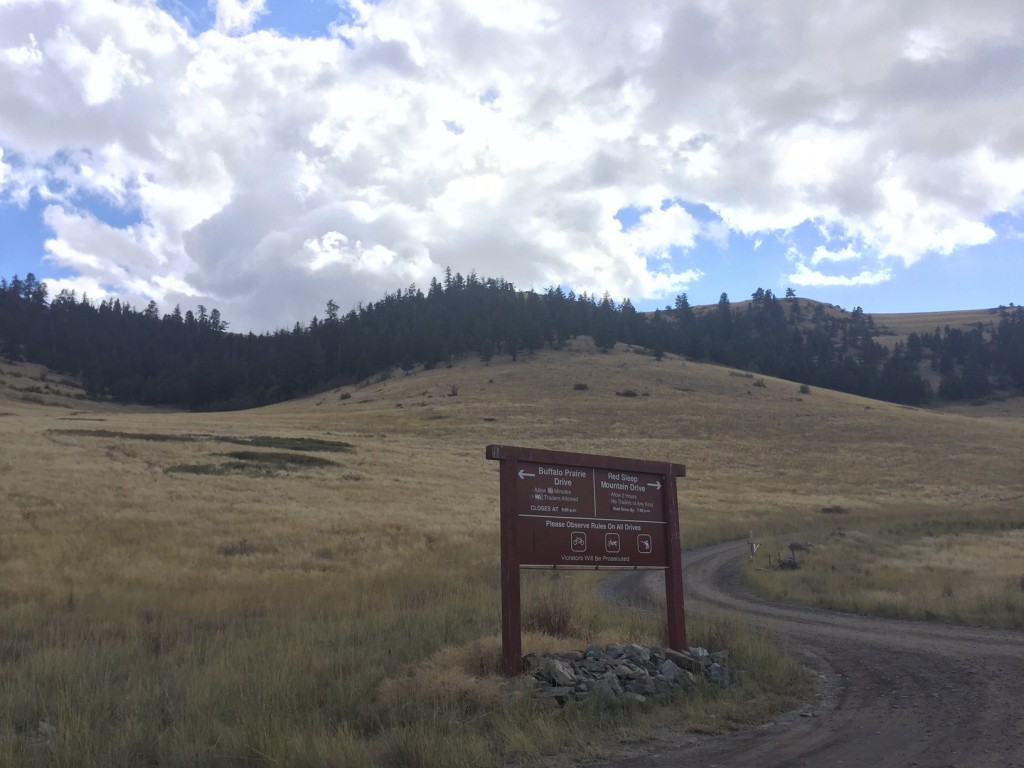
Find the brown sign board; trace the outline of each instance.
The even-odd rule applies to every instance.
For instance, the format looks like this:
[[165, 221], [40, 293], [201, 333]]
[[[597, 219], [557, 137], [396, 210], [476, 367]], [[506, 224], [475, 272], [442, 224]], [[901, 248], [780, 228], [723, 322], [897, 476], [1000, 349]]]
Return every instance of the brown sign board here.
[[519, 568], [634, 569], [660, 569], [665, 571], [670, 648], [682, 651], [685, 641], [676, 477], [686, 476], [683, 465], [622, 458], [493, 445], [487, 447], [487, 458], [500, 461], [503, 660], [503, 669], [508, 676], [519, 674], [521, 641]]
[[520, 462], [516, 477], [519, 484], [518, 500], [519, 533], [518, 538], [520, 567], [607, 568], [666, 568], [668, 563], [662, 495], [664, 476], [655, 474], [564, 465]]

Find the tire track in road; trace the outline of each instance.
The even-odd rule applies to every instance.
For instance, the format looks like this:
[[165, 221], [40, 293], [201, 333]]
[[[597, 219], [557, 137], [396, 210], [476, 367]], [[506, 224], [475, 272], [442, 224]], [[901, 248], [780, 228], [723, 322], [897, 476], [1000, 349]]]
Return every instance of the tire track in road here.
[[[678, 734], [663, 739], [656, 751], [626, 755], [597, 765], [619, 768], [640, 764], [654, 768], [701, 765], [768, 768], [786, 766], [1006, 767], [1024, 765], [1024, 632], [878, 618], [772, 602], [751, 595], [740, 582], [740, 565], [749, 552], [742, 540], [684, 553], [684, 587], [687, 612], [726, 614], [771, 631], [783, 647], [819, 676], [816, 700], [760, 728], [715, 738]], [[661, 573], [626, 572], [606, 581], [605, 594], [611, 598], [637, 603], [663, 593]]]

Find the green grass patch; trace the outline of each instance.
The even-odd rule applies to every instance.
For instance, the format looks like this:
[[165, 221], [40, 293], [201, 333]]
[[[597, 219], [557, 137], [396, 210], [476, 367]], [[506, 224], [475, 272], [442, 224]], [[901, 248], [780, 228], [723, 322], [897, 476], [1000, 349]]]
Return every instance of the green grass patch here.
[[236, 474], [245, 474], [250, 469], [249, 465], [242, 462], [229, 462], [231, 463], [205, 464], [180, 464], [169, 466], [163, 470], [167, 474], [223, 475]]
[[156, 433], [132, 433], [101, 429], [53, 429], [47, 431], [51, 434], [74, 436], [81, 436], [114, 439], [129, 439], [160, 442], [197, 442], [212, 439], [209, 435], [186, 434], [180, 435]]
[[356, 446], [346, 442], [313, 438], [294, 437], [257, 436], [244, 438], [203, 434], [134, 433], [100, 429], [54, 429], [48, 431], [53, 434], [102, 438], [167, 442], [219, 442], [231, 444], [307, 452], [321, 451], [326, 452], [353, 452]]
[[233, 444], [254, 446], [258, 447], [309, 452], [319, 451], [326, 452], [351, 452], [355, 450], [355, 446], [345, 442], [312, 438], [294, 437], [257, 436], [248, 438], [238, 438], [216, 437], [212, 439]]
[[238, 451], [230, 451], [222, 455], [241, 461], [259, 465], [283, 469], [295, 467], [325, 467], [338, 465], [335, 461], [315, 456], [282, 452]]
[[238, 451], [232, 451], [218, 455], [235, 460], [218, 463], [184, 464], [169, 466], [164, 472], [205, 475], [245, 474], [259, 476], [268, 476], [299, 468], [320, 468], [338, 465], [334, 461], [315, 456], [282, 452]]

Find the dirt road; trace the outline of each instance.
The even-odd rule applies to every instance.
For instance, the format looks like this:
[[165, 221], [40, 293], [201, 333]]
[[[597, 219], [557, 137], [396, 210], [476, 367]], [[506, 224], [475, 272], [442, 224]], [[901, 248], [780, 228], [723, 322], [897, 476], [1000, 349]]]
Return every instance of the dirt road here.
[[[684, 554], [684, 586], [688, 611], [733, 613], [752, 625], [770, 628], [785, 648], [819, 676], [816, 698], [766, 727], [718, 738], [677, 735], [652, 752], [630, 754], [598, 765], [619, 768], [636, 765], [654, 768], [705, 766], [753, 767], [794, 766], [994, 767], [1024, 766], [1024, 632], [961, 627], [946, 624], [880, 619], [770, 602], [751, 596], [740, 583], [739, 566], [746, 554], [745, 542], [732, 542]], [[623, 600], [664, 589], [661, 573], [629, 572], [612, 579], [608, 589]]]

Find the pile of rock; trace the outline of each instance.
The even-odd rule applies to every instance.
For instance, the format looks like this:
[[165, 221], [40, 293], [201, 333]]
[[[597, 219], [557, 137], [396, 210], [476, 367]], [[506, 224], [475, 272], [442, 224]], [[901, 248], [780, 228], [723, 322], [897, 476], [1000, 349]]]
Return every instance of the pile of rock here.
[[600, 705], [613, 704], [626, 700], [641, 702], [676, 695], [696, 685], [698, 677], [717, 685], [728, 686], [730, 681], [727, 663], [728, 651], [712, 653], [703, 648], [691, 648], [683, 652], [634, 644], [626, 645], [612, 644], [604, 648], [592, 645], [583, 651], [575, 650], [564, 653], [547, 653], [539, 657], [529, 653], [523, 660], [524, 672], [532, 675], [536, 685], [535, 696], [563, 705], [570, 699], [580, 702], [593, 699]]

